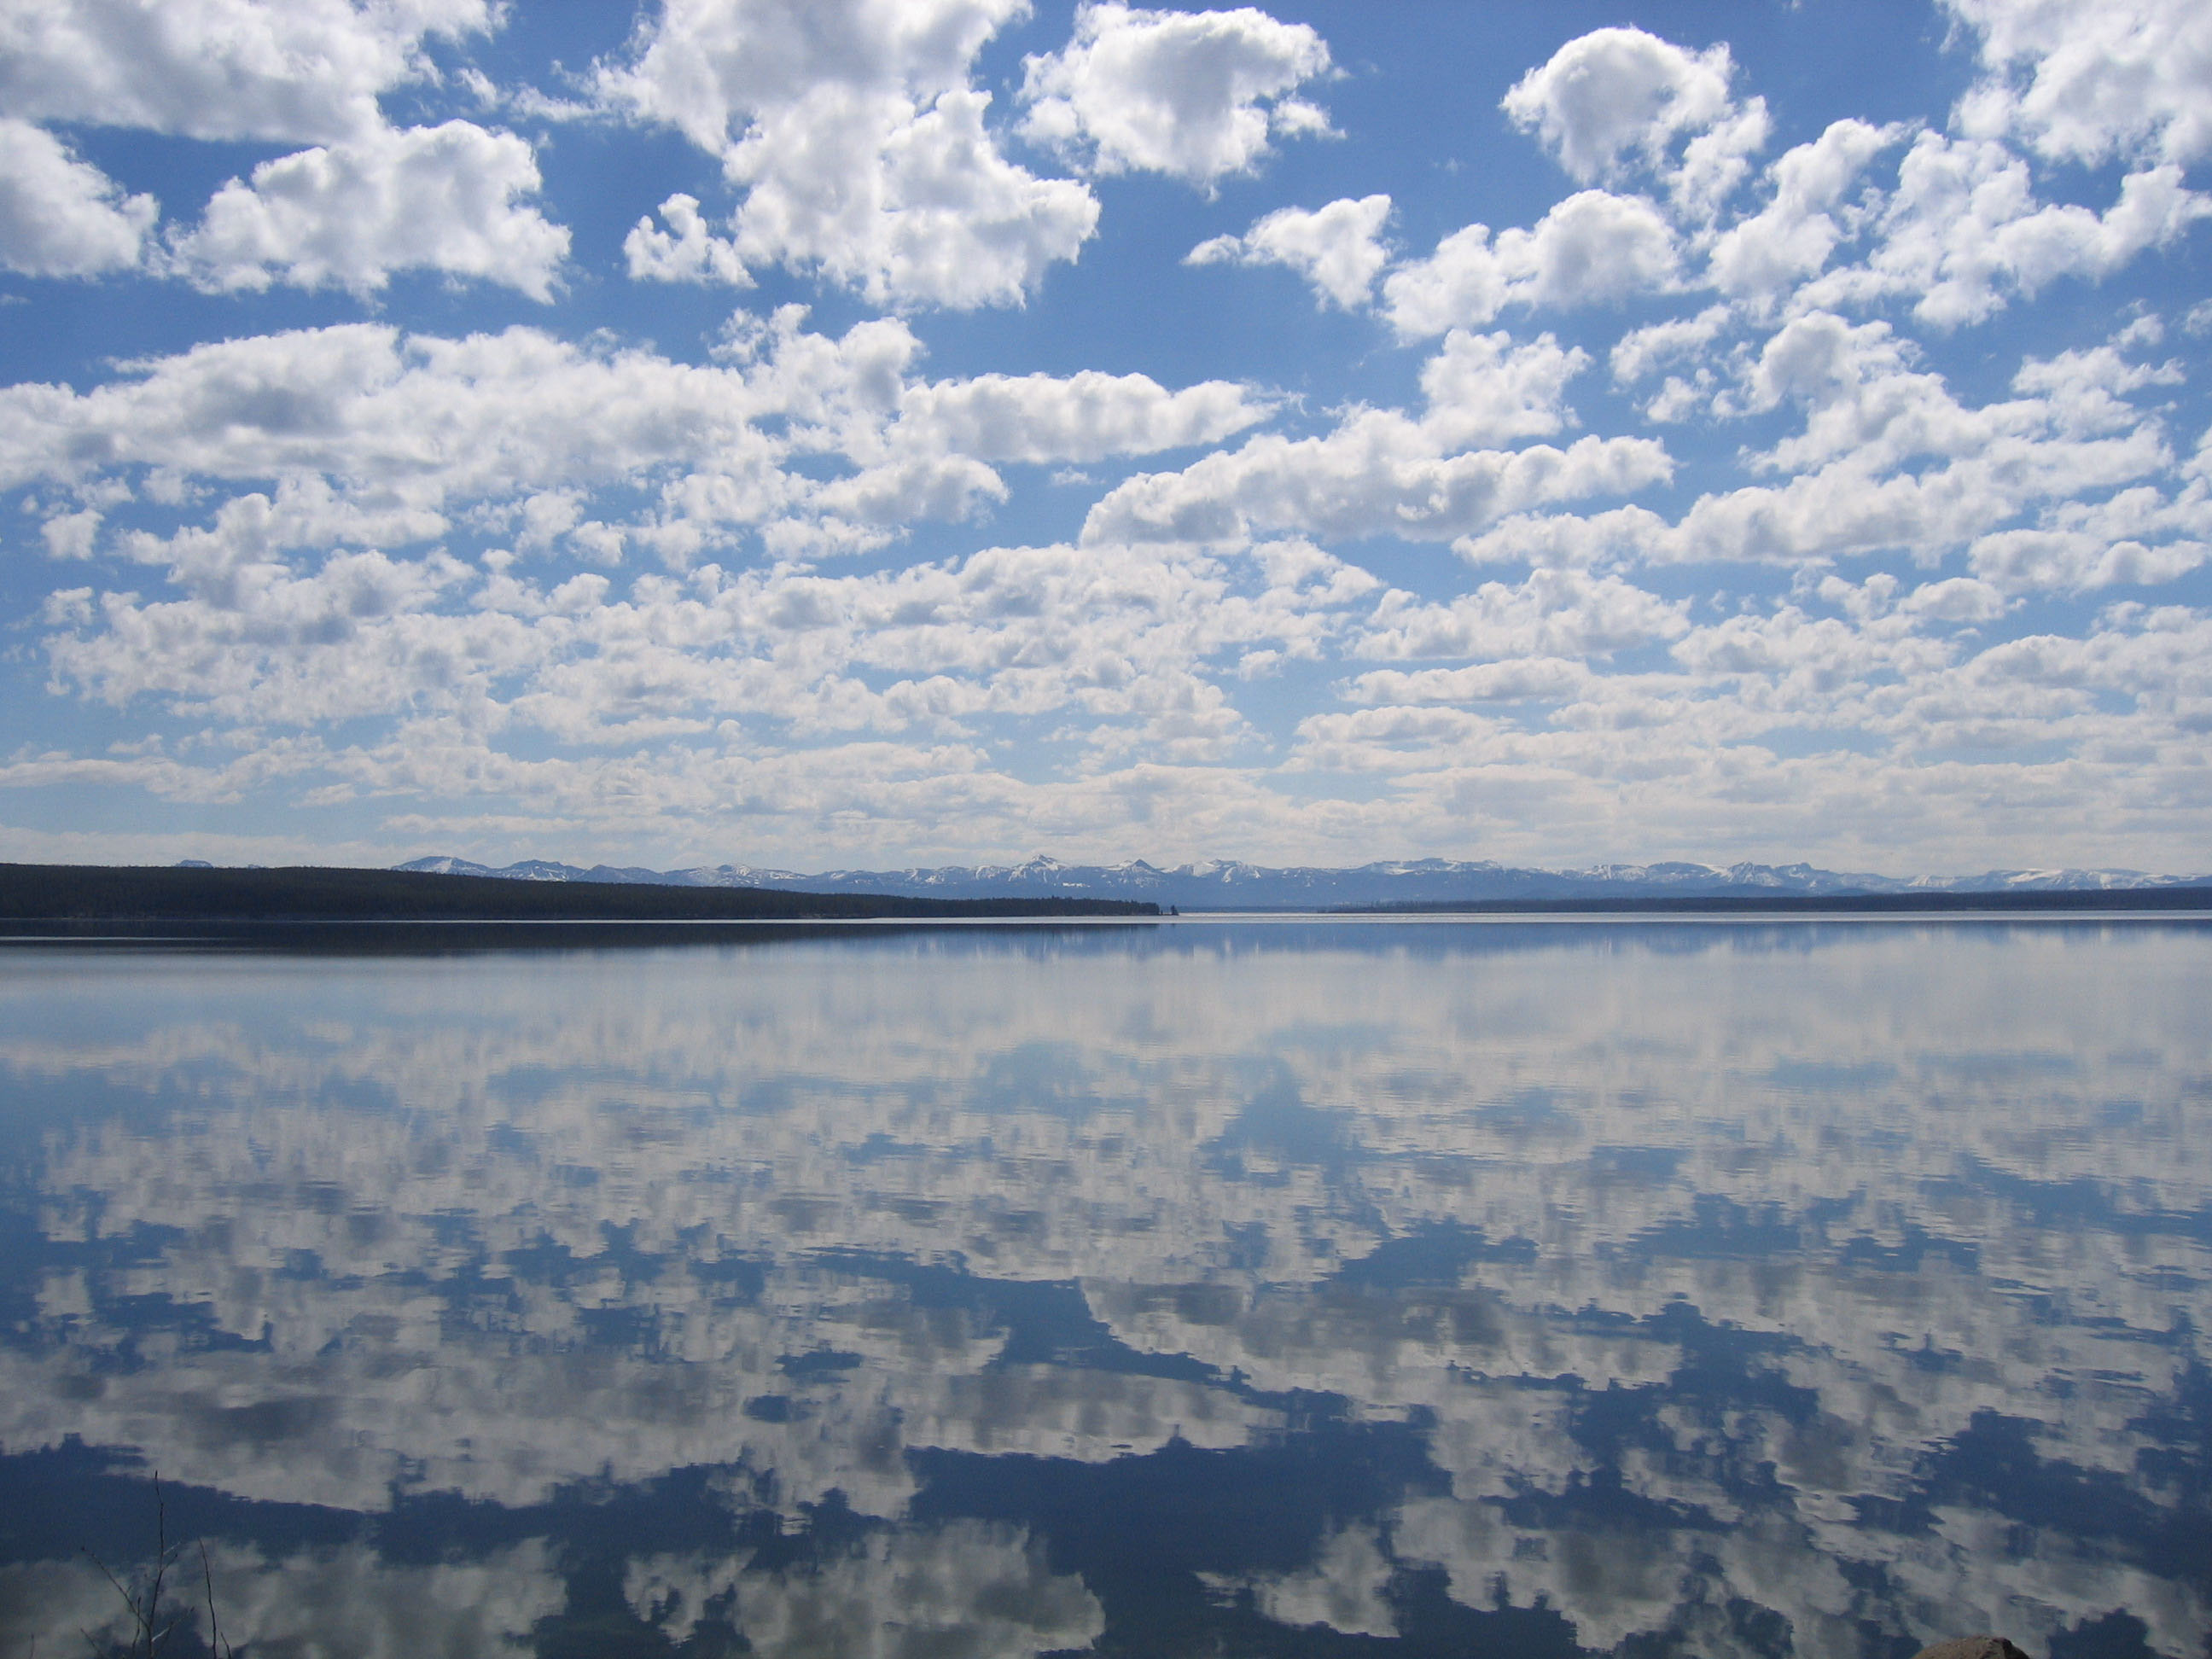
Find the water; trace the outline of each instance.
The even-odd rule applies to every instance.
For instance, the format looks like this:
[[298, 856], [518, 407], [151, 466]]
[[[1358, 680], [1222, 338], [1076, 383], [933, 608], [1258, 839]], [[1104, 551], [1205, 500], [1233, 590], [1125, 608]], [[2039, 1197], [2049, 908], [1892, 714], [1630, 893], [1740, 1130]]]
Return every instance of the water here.
[[0, 959], [0, 1656], [59, 1654], [125, 1632], [94, 1555], [127, 1580], [167, 1541], [201, 1540], [223, 1635], [258, 1655], [732, 1653], [947, 1659], [1054, 1652], [1899, 1656], [1941, 1637], [1994, 1629], [2053, 1659], [2205, 1655], [2212, 1632], [2212, 928], [2185, 924], [1190, 923], [1128, 929], [850, 930], [696, 948], [363, 954], [13, 946]]

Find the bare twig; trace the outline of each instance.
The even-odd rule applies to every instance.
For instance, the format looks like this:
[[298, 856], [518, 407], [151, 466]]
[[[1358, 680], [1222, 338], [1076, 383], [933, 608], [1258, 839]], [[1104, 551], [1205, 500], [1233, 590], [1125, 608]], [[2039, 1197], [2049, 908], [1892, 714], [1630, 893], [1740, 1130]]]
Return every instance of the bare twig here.
[[157, 1521], [156, 1553], [155, 1571], [141, 1621], [143, 1632], [146, 1659], [151, 1659], [157, 1645], [153, 1626], [159, 1611], [162, 1585], [171, 1559], [166, 1540], [166, 1502], [161, 1489], [161, 1477], [157, 1468], [153, 1476]]
[[[167, 1573], [183, 1554], [183, 1547], [168, 1547], [166, 1534], [166, 1500], [157, 1470], [154, 1478], [156, 1503], [156, 1551], [150, 1579], [137, 1590], [128, 1587], [88, 1547], [82, 1552], [101, 1572], [123, 1603], [133, 1627], [122, 1651], [153, 1659], [185, 1616], [181, 1613], [157, 1627]], [[94, 1655], [104, 1659], [104, 1650], [91, 1632], [79, 1628]], [[207, 1572], [211, 1626], [213, 1620], [211, 1570]]]
[[234, 1647], [226, 1644], [222, 1637], [213, 1595], [211, 1568], [204, 1539], [198, 1540], [199, 1553], [203, 1565], [206, 1601], [210, 1629], [210, 1650], [216, 1659], [235, 1659]]

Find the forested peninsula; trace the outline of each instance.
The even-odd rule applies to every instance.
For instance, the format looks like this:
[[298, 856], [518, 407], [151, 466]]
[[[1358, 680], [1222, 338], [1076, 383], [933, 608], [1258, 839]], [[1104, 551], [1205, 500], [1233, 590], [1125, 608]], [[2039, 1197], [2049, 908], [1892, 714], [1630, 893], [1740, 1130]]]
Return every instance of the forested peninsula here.
[[668, 922], [1142, 918], [1161, 915], [1151, 902], [1039, 896], [953, 900], [866, 894], [577, 883], [538, 883], [489, 878], [339, 867], [233, 868], [0, 864], [0, 922]]

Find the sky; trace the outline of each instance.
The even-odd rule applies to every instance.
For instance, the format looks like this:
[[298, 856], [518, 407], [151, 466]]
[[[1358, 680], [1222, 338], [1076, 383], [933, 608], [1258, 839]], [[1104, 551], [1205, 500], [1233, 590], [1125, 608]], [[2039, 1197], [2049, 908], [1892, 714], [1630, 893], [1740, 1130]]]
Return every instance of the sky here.
[[0, 860], [386, 863], [422, 855], [825, 869], [1055, 858], [1340, 865], [1428, 856], [1535, 864], [1758, 859], [1910, 874], [2063, 865], [2212, 871], [2212, 12], [2197, 0], [1736, 0], [1731, 3], [1283, 3], [1217, 10], [1013, 0], [666, 0], [638, 7], [483, 0], [0, 0]]

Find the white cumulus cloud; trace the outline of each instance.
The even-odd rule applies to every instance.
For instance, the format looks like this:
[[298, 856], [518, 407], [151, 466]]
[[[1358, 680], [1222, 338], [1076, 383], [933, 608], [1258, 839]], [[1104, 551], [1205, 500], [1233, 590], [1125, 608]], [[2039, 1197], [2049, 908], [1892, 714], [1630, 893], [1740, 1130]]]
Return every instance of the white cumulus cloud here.
[[1679, 260], [1672, 232], [1664, 216], [1644, 198], [1594, 190], [1577, 192], [1555, 205], [1533, 229], [1516, 228], [1492, 235], [1486, 225], [1473, 224], [1444, 238], [1429, 258], [1401, 264], [1383, 281], [1383, 308], [1400, 334], [1415, 337], [1487, 323], [1509, 305], [1560, 308], [1610, 301], [1665, 287], [1674, 276]]
[[1504, 331], [1483, 336], [1454, 329], [1422, 371], [1420, 382], [1428, 407], [1421, 426], [1429, 437], [1448, 449], [1551, 436], [1575, 422], [1564, 403], [1565, 384], [1589, 366], [1589, 357], [1578, 348], [1562, 348], [1549, 332], [1518, 347]]
[[1531, 658], [1573, 658], [1607, 653], [1651, 641], [1679, 639], [1689, 631], [1686, 602], [1667, 602], [1617, 576], [1563, 569], [1538, 569], [1519, 584], [1485, 583], [1473, 593], [1437, 605], [1398, 589], [1385, 595], [1354, 648], [1363, 656], [1388, 659], [1473, 656], [1486, 662]]
[[2101, 214], [2080, 205], [2038, 203], [2027, 165], [1998, 142], [1923, 131], [1901, 162], [1898, 185], [1875, 228], [1875, 245], [1863, 264], [1838, 270], [1808, 286], [1800, 299], [1809, 304], [1868, 303], [1893, 294], [1911, 299], [1918, 319], [1942, 328], [1981, 322], [2017, 297], [2030, 297], [2061, 277], [2100, 278], [2116, 271], [2148, 248], [2172, 242], [2192, 222], [2212, 214], [2212, 199], [2185, 188], [2179, 166], [2165, 165], [2127, 174], [2116, 201]]
[[667, 230], [655, 227], [650, 216], [640, 219], [625, 239], [623, 247], [629, 274], [633, 280], [677, 282], [716, 282], [736, 287], [750, 287], [753, 282], [732, 242], [713, 235], [696, 197], [680, 191], [664, 201], [659, 210]]
[[906, 89], [921, 101], [967, 86], [972, 60], [996, 31], [1027, 10], [1022, 0], [672, 0], [644, 21], [629, 62], [601, 65], [596, 80], [600, 94], [614, 106], [678, 128], [701, 149], [717, 154], [750, 125], [800, 100], [817, 85]]
[[[541, 185], [535, 156], [525, 140], [460, 120], [402, 130], [387, 124], [379, 98], [400, 86], [438, 79], [423, 47], [433, 35], [455, 40], [495, 29], [504, 14], [487, 0], [6, 0], [0, 3], [0, 111], [18, 118], [140, 130], [199, 139], [306, 142], [313, 147], [266, 161], [217, 191], [197, 226], [174, 232], [153, 268], [214, 289], [261, 289], [275, 283], [375, 291], [394, 270], [418, 268], [498, 282], [546, 300], [569, 235], [521, 200]], [[154, 214], [150, 198], [123, 198], [81, 176], [61, 180], [46, 157], [47, 235], [76, 244], [76, 254], [51, 253], [46, 263], [84, 271], [134, 263], [114, 251], [134, 226], [142, 241]], [[17, 137], [12, 147], [22, 162], [32, 142]]]
[[1691, 317], [1670, 319], [1632, 331], [1622, 336], [1611, 349], [1608, 359], [1613, 378], [1619, 386], [1632, 385], [1665, 366], [1683, 362], [1703, 352], [1727, 331], [1732, 317], [1727, 306], [1711, 306]]
[[1261, 532], [1285, 532], [1344, 540], [1388, 535], [1418, 540], [1448, 540], [1533, 505], [1633, 490], [1670, 476], [1671, 464], [1662, 446], [1649, 439], [1583, 437], [1564, 448], [1540, 444], [1516, 450], [1455, 448], [1439, 433], [1394, 411], [1362, 410], [1322, 437], [1299, 440], [1263, 434], [1235, 450], [1214, 452], [1180, 472], [1139, 475], [1103, 496], [1085, 520], [1085, 541], [1224, 543]]
[[1962, 101], [1961, 116], [1969, 131], [1982, 134], [2020, 133], [2049, 156], [2094, 162], [2118, 154], [2186, 164], [2212, 152], [2212, 13], [2194, 0], [1942, 0], [1948, 9], [1978, 32], [1981, 58], [1992, 74]]
[[[487, 0], [0, 0], [0, 267], [32, 277], [170, 276], [222, 297], [158, 312], [137, 279], [113, 292], [23, 281], [7, 311], [48, 382], [0, 386], [0, 485], [33, 592], [15, 621], [60, 696], [101, 702], [145, 734], [85, 754], [34, 710], [0, 781], [64, 817], [96, 785], [275, 817], [301, 804], [343, 813], [366, 861], [391, 837], [474, 852], [539, 836], [641, 861], [675, 837], [707, 856], [884, 862], [1043, 847], [1360, 859], [1378, 844], [1459, 856], [1625, 836], [1812, 857], [1853, 836], [1921, 863], [1964, 835], [2038, 857], [2071, 802], [2130, 799], [2127, 861], [2170, 866], [2201, 821], [2212, 454], [2196, 356], [2212, 313], [2190, 289], [2207, 210], [2200, 18], [2172, 0], [1945, 0], [1972, 92], [1955, 111], [1835, 106], [1779, 78], [1774, 124], [1725, 45], [1610, 27], [1489, 70], [1505, 112], [1432, 96], [1403, 30], [1340, 7], [1322, 34], [1233, 0], [1035, 6], [1025, 0], [636, 0], [635, 32], [562, 89], [568, 104], [499, 82], [517, 58], [476, 49], [526, 9]], [[1251, 1581], [1263, 1611], [1377, 1629], [1368, 1544], [1340, 1537], [1330, 1571]], [[1480, 177], [1401, 137], [1513, 126], [1543, 195], [1469, 222], [1529, 180]], [[1109, 207], [1182, 197], [1169, 220], [1124, 227], [1104, 269], [1069, 273]], [[617, 218], [570, 235], [556, 209], [626, 166]], [[1035, 316], [916, 320], [924, 307], [1035, 309]], [[1271, 192], [1257, 174], [1294, 160], [1328, 165]], [[1807, 38], [1784, 8], [1759, 55]], [[1041, 545], [994, 544], [993, 517]]]
[[1391, 210], [1391, 198], [1380, 193], [1357, 199], [1340, 199], [1312, 211], [1287, 207], [1263, 216], [1242, 236], [1223, 235], [1198, 245], [1185, 258], [1190, 264], [1281, 264], [1304, 276], [1322, 299], [1350, 311], [1367, 302], [1375, 280], [1390, 257], [1379, 235]]
[[1115, 376], [1087, 370], [1069, 377], [990, 375], [967, 380], [914, 386], [902, 398], [899, 434], [910, 434], [919, 442], [994, 461], [1084, 461], [1218, 441], [1265, 417], [1268, 408], [1236, 385], [1213, 380], [1171, 393], [1144, 374]]
[[1026, 9], [1018, 0], [674, 0], [645, 24], [627, 62], [600, 66], [596, 87], [607, 106], [673, 126], [722, 161], [726, 177], [742, 193], [727, 244], [688, 232], [672, 218], [675, 237], [642, 227], [629, 244], [634, 271], [653, 276], [778, 264], [817, 271], [883, 305], [936, 304], [959, 308], [1020, 303], [1054, 262], [1073, 259], [1097, 225], [1097, 203], [1078, 181], [1039, 178], [1006, 157], [985, 120], [991, 98], [969, 82], [974, 57], [1001, 26]]
[[1614, 175], [1630, 157], [1656, 167], [1676, 137], [1708, 131], [1732, 113], [1732, 59], [1725, 45], [1693, 53], [1634, 27], [1595, 29], [1565, 44], [1544, 64], [1528, 72], [1507, 94], [1501, 106], [1519, 127], [1534, 131], [1571, 176], [1585, 184]]
[[158, 204], [150, 194], [131, 195], [46, 131], [21, 120], [0, 118], [0, 266], [33, 276], [82, 276], [137, 265], [147, 237], [158, 215]]
[[1917, 367], [1916, 349], [1884, 322], [1854, 325], [1829, 313], [1796, 317], [1735, 367], [1739, 410], [1802, 410], [1803, 428], [1747, 459], [1752, 471], [1783, 477], [1702, 495], [1674, 524], [1638, 505], [1596, 514], [1513, 517], [1457, 544], [1470, 559], [1582, 566], [1605, 561], [1666, 562], [1753, 561], [1816, 566], [1840, 557], [1901, 554], [1925, 566], [1970, 551], [1974, 574], [2006, 591], [2165, 581], [2198, 565], [2207, 530], [2204, 480], [2191, 475], [2172, 491], [2151, 482], [2174, 465], [2160, 418], [2130, 402], [2129, 393], [2171, 383], [2172, 369], [2136, 363], [2111, 346], [2028, 362], [2014, 380], [2014, 396], [1976, 407], [1960, 403], [1941, 377]]
[[430, 72], [421, 47], [426, 36], [460, 37], [489, 31], [499, 19], [493, 0], [5, 0], [0, 6], [0, 111], [29, 118], [143, 129], [198, 138], [327, 143], [362, 137], [385, 125], [376, 101], [380, 93]]
[[1073, 39], [1062, 52], [1027, 59], [1023, 97], [1030, 105], [1024, 129], [1034, 139], [1067, 149], [1098, 173], [1154, 170], [1200, 184], [1251, 169], [1267, 155], [1271, 137], [1326, 131], [1327, 118], [1312, 104], [1286, 95], [1331, 66], [1327, 45], [1310, 26], [1282, 22], [1252, 7], [1226, 11], [1176, 12], [1141, 9], [1107, 0], [1079, 9]]
[[1098, 204], [1079, 183], [1036, 177], [1002, 155], [983, 123], [988, 94], [966, 90], [943, 93], [924, 107], [896, 93], [866, 93], [832, 85], [760, 122], [726, 155], [726, 169], [747, 191], [736, 219], [738, 250], [746, 260], [815, 268], [880, 304], [929, 303], [959, 308], [1020, 302], [1053, 263], [1073, 259], [1097, 223]]
[[1787, 151], [1770, 169], [1774, 188], [1771, 198], [1759, 211], [1737, 222], [1717, 238], [1710, 256], [1710, 278], [1723, 293], [1736, 297], [1770, 297], [1822, 270], [1838, 243], [1857, 226], [1844, 198], [1871, 160], [1900, 135], [1848, 118], [1832, 124], [1817, 140]]
[[569, 246], [569, 233], [520, 199], [536, 193], [541, 181], [532, 148], [519, 137], [454, 119], [432, 128], [376, 129], [360, 137], [272, 160], [255, 168], [249, 182], [233, 179], [213, 197], [199, 225], [173, 240], [176, 266], [202, 286], [219, 289], [260, 289], [277, 281], [305, 287], [339, 286], [363, 294], [383, 287], [394, 270], [430, 269], [501, 283], [542, 301], [550, 299], [555, 274]]
[[1483, 337], [1455, 331], [1421, 373], [1426, 407], [1418, 420], [1397, 410], [1353, 409], [1328, 434], [1299, 441], [1265, 433], [1232, 451], [1216, 451], [1178, 472], [1138, 475], [1107, 494], [1092, 509], [1084, 530], [1085, 542], [1220, 543], [1271, 531], [1349, 539], [1389, 534], [1416, 540], [1449, 540], [1539, 503], [1627, 492], [1671, 476], [1672, 463], [1662, 446], [1648, 439], [1583, 437], [1565, 447], [1499, 447], [1517, 440], [1554, 435], [1574, 422], [1563, 401], [1564, 387], [1589, 361], [1578, 349], [1563, 349], [1551, 335], [1517, 347], [1503, 332]]
[[[878, 544], [916, 519], [963, 519], [1006, 493], [990, 462], [1083, 460], [1216, 441], [1259, 420], [1269, 405], [1236, 384], [1214, 380], [1171, 391], [1141, 375], [1002, 376], [931, 383], [913, 374], [921, 344], [902, 322], [876, 319], [834, 338], [806, 331], [794, 307], [737, 341], [729, 362], [690, 366], [643, 350], [593, 351], [527, 328], [450, 340], [363, 324], [217, 343], [131, 366], [125, 377], [82, 395], [64, 386], [23, 385], [0, 390], [0, 478], [18, 484], [40, 477], [94, 489], [107, 469], [151, 466], [186, 479], [319, 481], [280, 520], [311, 544], [365, 538], [345, 527], [374, 509], [380, 536], [410, 541], [440, 533], [455, 512], [519, 527], [523, 547], [566, 541], [596, 556], [630, 544], [683, 565], [750, 531], [787, 554]], [[645, 489], [614, 519], [586, 512], [598, 490]], [[328, 498], [332, 506], [309, 514], [296, 505]]]

